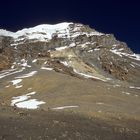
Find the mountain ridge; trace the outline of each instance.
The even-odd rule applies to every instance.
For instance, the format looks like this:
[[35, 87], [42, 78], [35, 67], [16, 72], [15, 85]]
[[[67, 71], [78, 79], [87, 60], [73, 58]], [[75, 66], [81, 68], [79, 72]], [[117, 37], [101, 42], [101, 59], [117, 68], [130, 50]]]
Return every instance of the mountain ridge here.
[[[140, 62], [140, 56], [132, 52], [128, 47], [126, 43], [116, 40], [113, 34], [107, 34], [101, 33], [89, 27], [89, 26], [78, 23], [71, 23], [66, 22], [57, 24], [54, 25], [44, 24], [36, 26], [32, 28], [24, 29], [18, 31], [14, 33], [5, 30], [1, 30], [0, 35], [0, 46], [1, 54], [0, 56], [2, 61], [0, 64], [0, 69], [3, 70], [6, 68], [16, 68], [20, 67], [21, 63], [23, 63], [21, 60], [27, 61], [31, 59], [37, 59], [43, 57], [50, 64], [46, 64], [54, 68], [56, 71], [79, 76], [87, 78], [100, 79], [104, 81], [105, 80], [113, 78], [116, 78], [120, 80], [125, 80], [131, 82], [139, 82], [138, 74]], [[41, 62], [43, 67], [46, 65], [42, 62]], [[60, 69], [61, 66], [62, 72]]]

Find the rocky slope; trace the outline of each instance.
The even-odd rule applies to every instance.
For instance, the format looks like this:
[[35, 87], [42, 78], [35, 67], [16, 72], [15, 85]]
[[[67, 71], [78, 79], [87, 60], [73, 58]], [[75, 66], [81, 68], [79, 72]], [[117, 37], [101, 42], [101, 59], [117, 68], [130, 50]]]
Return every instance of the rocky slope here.
[[0, 29], [0, 112], [0, 139], [4, 139], [8, 140], [15, 139], [41, 139], [45, 140], [58, 139], [80, 139], [84, 140], [88, 139], [97, 140], [111, 139], [114, 140], [129, 139], [140, 140], [140, 99], [139, 101], [140, 95], [140, 55], [134, 53], [127, 47], [126, 43], [118, 41], [112, 34], [108, 34], [100, 33], [88, 26], [76, 23], [61, 23], [54, 25], [41, 25], [31, 28], [18, 31], [15, 33]]
[[[53, 68], [57, 71], [62, 72], [73, 75], [89, 78], [105, 80], [112, 78], [114, 78], [122, 80], [126, 80], [130, 82], [140, 82], [139, 78], [140, 62], [140, 56], [135, 54], [127, 47], [126, 43], [121, 42], [117, 40], [112, 34], [106, 34], [100, 33], [89, 27], [81, 24], [73, 23], [62, 23], [54, 25], [40, 25], [32, 28], [20, 30], [15, 33], [3, 30], [0, 30], [0, 57], [2, 61], [0, 63], [0, 71], [11, 67], [16, 68], [22, 65], [23, 60], [27, 62], [37, 59], [38, 63], [43, 66], [48, 66]], [[40, 59], [43, 58], [43, 61]]]

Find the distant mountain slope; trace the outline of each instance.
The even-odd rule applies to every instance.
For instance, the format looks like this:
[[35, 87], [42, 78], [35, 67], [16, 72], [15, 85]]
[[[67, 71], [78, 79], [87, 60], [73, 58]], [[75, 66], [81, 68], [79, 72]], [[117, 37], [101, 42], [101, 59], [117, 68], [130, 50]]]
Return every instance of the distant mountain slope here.
[[95, 79], [105, 81], [112, 79], [116, 79], [123, 80], [135, 83], [140, 83], [140, 72], [139, 74], [140, 66], [140, 55], [135, 54], [127, 47], [126, 43], [118, 41], [112, 34], [106, 34], [98, 32], [88, 26], [82, 24], [76, 23], [61, 23], [54, 25], [49, 25], [47, 24], [39, 25], [35, 27], [21, 30], [14, 33], [4, 30], [0, 29], [0, 70], [11, 68], [18, 68], [23, 66], [23, 61], [32, 66], [31, 62], [35, 59], [37, 64], [41, 67], [52, 67], [55, 71], [68, 74], [75, 76], [86, 78]]

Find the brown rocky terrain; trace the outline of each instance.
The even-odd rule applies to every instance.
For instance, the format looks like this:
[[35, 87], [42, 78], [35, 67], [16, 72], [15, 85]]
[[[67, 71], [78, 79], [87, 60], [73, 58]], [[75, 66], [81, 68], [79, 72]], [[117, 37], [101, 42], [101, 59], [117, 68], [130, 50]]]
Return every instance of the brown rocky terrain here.
[[127, 140], [139, 140], [140, 138], [140, 82], [140, 55], [134, 53], [129, 49], [125, 43], [119, 41], [111, 34], [100, 33], [88, 26], [76, 23], [63, 23], [55, 25], [40, 25], [33, 28], [24, 29], [15, 33], [9, 32], [4, 30], [0, 30], [0, 112], [0, 139], [5, 140], [26, 140], [36, 139], [49, 140], [68, 140]]

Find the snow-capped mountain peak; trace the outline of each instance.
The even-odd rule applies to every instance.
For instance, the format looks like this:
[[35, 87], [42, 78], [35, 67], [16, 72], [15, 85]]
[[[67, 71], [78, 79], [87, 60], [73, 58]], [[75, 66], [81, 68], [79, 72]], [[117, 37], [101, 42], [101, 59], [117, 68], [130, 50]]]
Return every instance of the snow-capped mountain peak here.
[[64, 23], [54, 24], [56, 25], [45, 24], [39, 25], [32, 28], [28, 28], [21, 30], [20, 30], [15, 33], [15, 37], [17, 38], [21, 36], [29, 36], [29, 38], [36, 38], [38, 35], [41, 36], [41, 34], [45, 36], [46, 38], [50, 39], [52, 38], [52, 34], [56, 33], [57, 32], [62, 33], [60, 34], [68, 33], [68, 29], [70, 24], [74, 24], [73, 23], [69, 23], [65, 22]]
[[[102, 33], [100, 33], [94, 30], [90, 30], [82, 24], [77, 24], [70, 22], [62, 22], [64, 23], [54, 24], [55, 25], [45, 24], [39, 25], [31, 28], [27, 28], [20, 30], [16, 32], [15, 33], [4, 30], [0, 30], [0, 36], [9, 36], [13, 38], [14, 38], [15, 42], [21, 40], [19, 41], [26, 39], [32, 40], [47, 41], [51, 39], [55, 35], [60, 38], [74, 38], [80, 35], [82, 35], [86, 34], [88, 36], [93, 36], [91, 35], [99, 36], [104, 34]], [[87, 32], [87, 29], [90, 31]]]
[[38, 37], [45, 34], [45, 37], [49, 39], [51, 39], [52, 34], [56, 33], [57, 32], [62, 33], [60, 34], [66, 33], [66, 30], [68, 30], [69, 25], [74, 23], [70, 23], [64, 22], [65, 23], [54, 24], [56, 25], [45, 24], [39, 25], [31, 28], [27, 28], [20, 30], [16, 32], [15, 33], [11, 32], [1, 29], [0, 32], [0, 36], [9, 36], [14, 38], [14, 39], [18, 38], [22, 36], [28, 36], [29, 38], [30, 39]]

